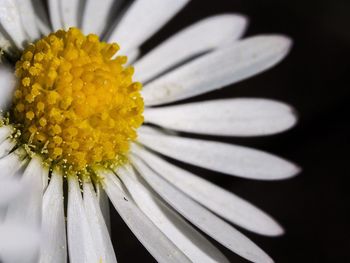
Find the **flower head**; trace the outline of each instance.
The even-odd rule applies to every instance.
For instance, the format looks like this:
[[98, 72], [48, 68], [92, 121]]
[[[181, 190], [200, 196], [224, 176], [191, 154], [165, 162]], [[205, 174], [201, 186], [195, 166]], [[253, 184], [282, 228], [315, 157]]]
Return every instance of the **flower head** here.
[[61, 166], [64, 172], [80, 172], [97, 165], [109, 167], [117, 165], [124, 160], [129, 148], [129, 142], [136, 140], [136, 130], [142, 123], [143, 101], [140, 94], [141, 84], [132, 82], [133, 67], [123, 67], [126, 62], [126, 56], [112, 58], [119, 49], [118, 45], [100, 42], [97, 36], [92, 34], [85, 36], [76, 28], [71, 28], [67, 31], [61, 30], [51, 34], [26, 47], [20, 59], [16, 63], [16, 75], [18, 79], [18, 85], [15, 91], [14, 100], [10, 120], [20, 132], [19, 141], [27, 145], [32, 151], [42, 155], [45, 161], [56, 166]]
[[[272, 258], [229, 223], [263, 235], [274, 236], [284, 233], [282, 227], [271, 217], [243, 199], [163, 159], [161, 155], [210, 170], [251, 179], [272, 180], [288, 178], [297, 174], [299, 170], [294, 164], [268, 153], [241, 146], [181, 136], [178, 132], [220, 136], [249, 136], [274, 134], [290, 128], [297, 122], [293, 110], [286, 104], [265, 99], [226, 99], [164, 106], [238, 82], [264, 71], [281, 61], [289, 51], [291, 42], [286, 36], [264, 35], [240, 40], [247, 23], [246, 17], [234, 14], [219, 15], [204, 19], [184, 29], [139, 59], [139, 46], [186, 5], [187, 0], [139, 0], [134, 2], [120, 19], [116, 27], [107, 18], [110, 11], [114, 11], [112, 1], [86, 1], [83, 10], [78, 0], [48, 1], [50, 24], [40, 0], [35, 2], [35, 9], [30, 1], [0, 0], [0, 42], [3, 62], [0, 66], [0, 75], [2, 83], [0, 106], [3, 111], [0, 133], [0, 180], [6, 182], [16, 177], [23, 184], [15, 191], [25, 193], [13, 198], [8, 194], [8, 200], [0, 209], [4, 223], [19, 217], [41, 233], [40, 262], [67, 262], [67, 251], [71, 262], [117, 262], [108, 229], [109, 221], [108, 197], [130, 229], [158, 262], [227, 262], [226, 257], [196, 230], [199, 229], [232, 251], [253, 262], [271, 262]], [[68, 192], [64, 193], [64, 185], [68, 185]], [[0, 232], [4, 225], [0, 220]], [[128, 66], [131, 61], [135, 68]]]

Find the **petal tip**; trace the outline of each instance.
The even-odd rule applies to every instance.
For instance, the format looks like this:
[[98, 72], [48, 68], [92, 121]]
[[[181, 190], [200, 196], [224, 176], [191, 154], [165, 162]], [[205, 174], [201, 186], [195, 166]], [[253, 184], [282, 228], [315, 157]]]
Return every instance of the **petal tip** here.
[[284, 235], [285, 234], [285, 230], [284, 229], [279, 223], [275, 222], [273, 228], [271, 228], [269, 232], [265, 233], [266, 236], [275, 237], [279, 237]]

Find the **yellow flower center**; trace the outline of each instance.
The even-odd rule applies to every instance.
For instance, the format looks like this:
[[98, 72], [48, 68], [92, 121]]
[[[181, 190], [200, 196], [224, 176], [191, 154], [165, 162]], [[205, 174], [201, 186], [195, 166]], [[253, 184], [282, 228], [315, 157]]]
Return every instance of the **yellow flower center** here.
[[129, 143], [137, 138], [136, 129], [143, 123], [143, 100], [140, 94], [141, 84], [132, 81], [133, 67], [123, 67], [127, 60], [124, 56], [114, 56], [120, 47], [116, 44], [111, 44], [100, 42], [98, 37], [92, 34], [85, 36], [76, 28], [71, 28], [67, 31], [60, 30], [44, 37], [25, 49], [20, 59], [16, 64], [16, 74], [18, 82], [14, 97], [14, 103], [10, 115], [10, 119], [17, 127], [21, 134], [19, 140], [33, 151], [42, 155], [47, 162], [54, 165], [60, 165], [67, 171], [78, 172], [95, 165], [115, 165], [122, 161], [129, 149]]

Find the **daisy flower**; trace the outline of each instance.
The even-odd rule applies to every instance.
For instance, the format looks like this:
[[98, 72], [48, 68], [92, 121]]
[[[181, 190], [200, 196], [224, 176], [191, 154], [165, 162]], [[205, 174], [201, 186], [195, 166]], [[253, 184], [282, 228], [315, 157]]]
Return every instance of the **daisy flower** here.
[[19, 217], [34, 229], [40, 229], [41, 242], [38, 262], [46, 263], [79, 262], [116, 262], [116, 256], [110, 239], [109, 200], [135, 236], [158, 262], [228, 262], [224, 255], [203, 236], [202, 232], [242, 257], [253, 262], [273, 262], [268, 255], [235, 227], [240, 227], [262, 235], [277, 236], [283, 233], [281, 226], [267, 214], [241, 198], [169, 162], [165, 157], [224, 174], [259, 180], [275, 180], [288, 178], [297, 174], [299, 169], [296, 165], [271, 154], [246, 147], [209, 140], [190, 138], [189, 133], [213, 136], [262, 136], [281, 132], [295, 125], [296, 118], [291, 107], [283, 103], [266, 99], [242, 98], [186, 103], [180, 101], [247, 79], [272, 67], [285, 57], [291, 46], [290, 38], [278, 35], [263, 35], [241, 39], [247, 24], [247, 18], [237, 14], [223, 14], [206, 18], [182, 30], [139, 59], [140, 46], [186, 5], [189, 0], [136, 0], [116, 19], [110, 19], [119, 1], [105, 0], [48, 0], [45, 6], [41, 0], [0, 0], [0, 40], [1, 54], [0, 75], [1, 87], [0, 106], [2, 113], [0, 132], [0, 183], [13, 178], [19, 179], [25, 193], [10, 202], [1, 222], [9, 222]]

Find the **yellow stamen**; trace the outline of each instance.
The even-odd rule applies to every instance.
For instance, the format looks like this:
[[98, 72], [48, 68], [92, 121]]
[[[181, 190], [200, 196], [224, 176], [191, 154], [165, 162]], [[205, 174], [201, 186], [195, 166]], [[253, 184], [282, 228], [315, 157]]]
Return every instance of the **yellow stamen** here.
[[17, 89], [14, 96], [14, 103], [11, 117], [21, 132], [21, 143], [27, 144], [39, 153], [43, 154], [45, 159], [56, 164], [63, 164], [73, 172], [77, 172], [91, 166], [109, 163], [113, 164], [124, 157], [128, 151], [130, 142], [136, 139], [136, 129], [143, 123], [143, 101], [140, 94], [141, 84], [132, 82], [133, 68], [122, 66], [126, 61], [125, 57], [118, 56], [113, 58], [120, 47], [116, 44], [108, 44], [100, 41], [96, 35], [83, 35], [78, 28], [71, 28], [67, 31], [60, 30], [47, 36], [28, 46], [24, 51], [21, 58], [16, 64], [16, 74], [19, 79]]

